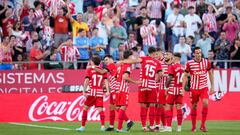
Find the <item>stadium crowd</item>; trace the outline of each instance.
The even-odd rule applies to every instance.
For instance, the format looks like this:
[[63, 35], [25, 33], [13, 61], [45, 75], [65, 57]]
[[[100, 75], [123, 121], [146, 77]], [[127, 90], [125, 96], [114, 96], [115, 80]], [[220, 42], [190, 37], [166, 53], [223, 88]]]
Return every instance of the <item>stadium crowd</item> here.
[[[24, 0], [20, 1], [14, 0], [0, 0], [0, 34], [1, 38], [0, 55], [0, 70], [14, 70], [37, 69], [38, 66], [37, 62], [46, 61], [51, 61], [40, 65], [45, 69], [85, 69], [89, 59], [94, 55], [98, 55], [102, 58], [107, 54], [111, 55], [115, 61], [123, 59], [123, 54], [124, 50], [132, 50], [134, 55], [141, 56], [148, 55], [148, 48], [152, 46], [163, 51], [169, 51], [181, 53], [181, 64], [185, 65], [187, 61], [193, 57], [192, 50], [196, 47], [201, 47], [204, 57], [213, 60], [240, 60], [240, 35], [239, 30], [240, 0], [34, 0]], [[212, 67], [219, 68], [224, 68], [224, 62], [214, 62]], [[240, 64], [232, 62], [227, 67], [240, 67]], [[29, 64], [22, 64], [23, 61], [29, 61]], [[20, 62], [15, 64], [11, 62]]]

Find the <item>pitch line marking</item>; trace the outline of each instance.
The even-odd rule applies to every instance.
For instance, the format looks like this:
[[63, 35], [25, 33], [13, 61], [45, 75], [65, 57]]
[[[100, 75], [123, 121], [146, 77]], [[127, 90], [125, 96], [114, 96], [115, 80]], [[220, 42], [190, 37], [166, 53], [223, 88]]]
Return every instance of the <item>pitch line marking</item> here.
[[73, 129], [66, 128], [54, 127], [48, 126], [44, 126], [29, 124], [21, 123], [9, 122], [9, 124], [17, 125], [22, 126], [34, 127], [39, 128], [43, 128], [52, 129], [65, 130], [71, 130]]

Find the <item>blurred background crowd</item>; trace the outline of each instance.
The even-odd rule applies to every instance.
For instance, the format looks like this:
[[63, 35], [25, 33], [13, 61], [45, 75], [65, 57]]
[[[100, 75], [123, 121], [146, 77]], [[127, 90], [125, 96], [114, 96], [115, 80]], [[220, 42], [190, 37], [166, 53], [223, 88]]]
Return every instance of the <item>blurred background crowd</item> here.
[[[107, 54], [111, 54], [115, 61], [123, 59], [123, 50], [132, 50], [134, 55], [141, 56], [145, 56], [149, 47], [153, 46], [164, 53], [166, 51], [178, 52], [182, 54], [181, 62], [184, 66], [187, 61], [193, 57], [192, 50], [197, 46], [201, 48], [203, 53], [203, 57], [213, 60], [240, 60], [240, 34], [239, 30], [240, 0], [0, 0], [0, 64], [0, 70], [13, 70], [38, 69], [40, 65], [42, 69], [82, 69], [86, 68], [89, 59], [94, 55], [98, 55], [102, 58]], [[224, 68], [224, 62], [213, 62], [213, 68]], [[240, 63], [232, 62], [226, 66], [233, 68], [240, 68]], [[49, 61], [43, 64], [37, 62], [43, 62]]]

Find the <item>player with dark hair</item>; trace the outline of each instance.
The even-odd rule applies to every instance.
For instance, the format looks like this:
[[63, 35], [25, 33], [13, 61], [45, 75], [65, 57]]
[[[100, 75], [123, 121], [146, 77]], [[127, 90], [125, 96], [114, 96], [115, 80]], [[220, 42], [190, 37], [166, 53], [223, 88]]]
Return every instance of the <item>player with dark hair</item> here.
[[[93, 106], [97, 107], [100, 115], [101, 125], [101, 130], [104, 131], [105, 131], [104, 124], [105, 117], [103, 109], [103, 85], [105, 85], [107, 91], [106, 95], [110, 94], [109, 93], [109, 86], [107, 78], [107, 74], [101, 74], [95, 71], [93, 68], [96, 68], [94, 67], [101, 69], [98, 65], [102, 62], [101, 61], [100, 57], [96, 56], [95, 56], [91, 59], [90, 63], [91, 61], [92, 68], [88, 68], [86, 72], [86, 77], [84, 83], [84, 87], [83, 94], [86, 98], [84, 105], [82, 117], [82, 126], [76, 130], [81, 132], [85, 131], [85, 125], [87, 120], [87, 116], [89, 107]], [[90, 89], [87, 92], [87, 89], [88, 85]]]
[[[156, 49], [153, 47], [149, 47], [148, 51], [149, 55], [149, 56], [144, 57], [140, 57], [136, 59], [128, 61], [124, 61], [124, 62], [129, 63], [141, 63], [140, 78], [140, 79], [142, 82], [139, 86], [138, 98], [138, 102], [139, 102], [141, 107], [140, 112], [141, 121], [142, 125], [143, 131], [146, 132], [150, 131], [155, 132], [154, 126], [155, 112], [155, 107], [157, 100], [157, 89], [156, 91], [157, 86], [156, 79], [158, 76], [158, 79], [161, 72], [161, 67], [160, 63], [156, 58]], [[147, 128], [146, 125], [148, 109], [149, 109], [149, 119], [150, 129]]]
[[168, 80], [167, 80], [165, 89], [167, 90], [166, 106], [165, 109], [166, 126], [163, 132], [171, 132], [172, 130], [172, 125], [173, 109], [173, 105], [176, 104], [177, 114], [177, 122], [178, 126], [177, 128], [177, 132], [181, 132], [181, 128], [183, 117], [182, 108], [181, 110], [182, 104], [182, 102], [184, 93], [182, 89], [182, 77], [184, 72], [184, 68], [180, 63], [181, 58], [181, 54], [179, 53], [175, 53], [174, 56], [174, 60], [173, 64], [168, 67]]
[[[129, 93], [129, 82], [132, 83], [136, 84], [140, 84], [141, 82], [142, 81], [132, 80], [134, 79], [130, 78], [131, 70], [131, 64], [121, 64], [117, 69], [116, 79], [119, 84], [117, 88], [118, 90], [117, 92], [116, 105], [119, 109], [118, 110], [118, 125], [117, 132], [125, 132], [127, 131], [123, 130], [123, 122], [124, 120], [128, 122], [127, 129], [125, 130], [129, 131], [131, 127], [132, 127], [134, 123], [128, 119], [127, 115], [126, 114], [126, 110], [128, 105]], [[128, 51], [124, 51], [123, 58], [124, 56], [124, 60], [129, 60], [132, 53], [130, 50], [126, 50]]]
[[[166, 91], [164, 90], [166, 82], [167, 82], [168, 76], [168, 68], [172, 63], [173, 62], [172, 59], [173, 57], [172, 52], [168, 51], [166, 51], [163, 57], [160, 56], [158, 60], [161, 62], [162, 74], [158, 81], [157, 99], [156, 112], [155, 111], [156, 121], [156, 125], [155, 129], [158, 130], [163, 130], [166, 125], [165, 117], [165, 113], [164, 109], [166, 102]], [[160, 121], [162, 122], [162, 126], [160, 125]]]
[[185, 71], [183, 79], [183, 89], [184, 89], [188, 80], [188, 74], [192, 75], [191, 76], [190, 87], [190, 91], [192, 106], [191, 112], [192, 124], [192, 132], [196, 132], [196, 128], [197, 108], [197, 104], [199, 100], [199, 97], [202, 101], [203, 106], [202, 111], [202, 117], [200, 130], [204, 132], [207, 132], [207, 127], [206, 129], [205, 122], [207, 117], [208, 111], [208, 97], [209, 99], [208, 90], [209, 90], [208, 85], [208, 80], [207, 78], [209, 74], [210, 83], [211, 83], [210, 93], [211, 95], [214, 91], [213, 84], [213, 76], [211, 68], [211, 62], [208, 60], [202, 57], [202, 52], [200, 48], [198, 47], [197, 46], [194, 50], [194, 59], [187, 62]]

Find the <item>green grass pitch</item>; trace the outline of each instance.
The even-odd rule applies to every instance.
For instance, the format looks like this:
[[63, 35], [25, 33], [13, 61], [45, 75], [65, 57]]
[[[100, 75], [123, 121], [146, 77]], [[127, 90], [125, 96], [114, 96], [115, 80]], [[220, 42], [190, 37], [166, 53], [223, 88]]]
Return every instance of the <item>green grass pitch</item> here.
[[[186, 121], [183, 123], [182, 132], [177, 134], [176, 129], [176, 123], [173, 124], [173, 132], [171, 133], [157, 133], [159, 132], [151, 133], [150, 132], [146, 133], [142, 132], [141, 127], [139, 122], [136, 122], [134, 126], [131, 130], [131, 131], [126, 133], [106, 132], [101, 132], [100, 129], [99, 123], [95, 122], [88, 122], [86, 127], [86, 131], [84, 132], [77, 132], [74, 130], [80, 126], [80, 122], [48, 122], [50, 123], [44, 122], [21, 123], [19, 124], [27, 124], [40, 126], [44, 126], [44, 128], [42, 127], [31, 127], [24, 125], [17, 125], [9, 123], [0, 123], [0, 135], [95, 135], [104, 135], [125, 134], [134, 135], [151, 134], [182, 135], [190, 135], [188, 134], [201, 135], [205, 134], [208, 135], [240, 135], [240, 121], [207, 121], [207, 125], [209, 132], [205, 133], [202, 133], [198, 128], [196, 133], [193, 133], [189, 130], [191, 129], [191, 125], [190, 121]], [[51, 129], [50, 130], [51, 127], [66, 128], [70, 129], [71, 130]], [[198, 122], [198, 126], [199, 128], [199, 124]], [[46, 128], [46, 127], [50, 127], [50, 128]]]

